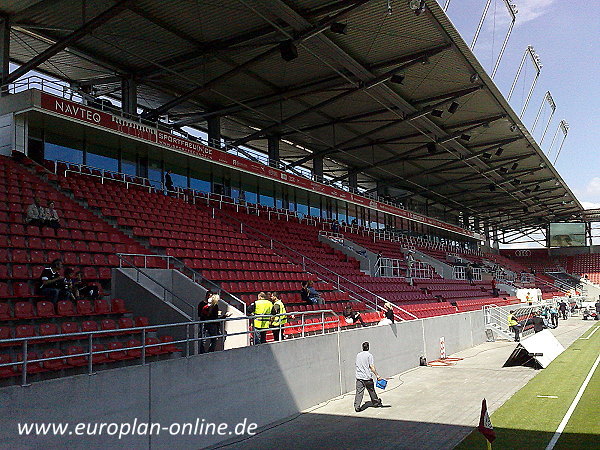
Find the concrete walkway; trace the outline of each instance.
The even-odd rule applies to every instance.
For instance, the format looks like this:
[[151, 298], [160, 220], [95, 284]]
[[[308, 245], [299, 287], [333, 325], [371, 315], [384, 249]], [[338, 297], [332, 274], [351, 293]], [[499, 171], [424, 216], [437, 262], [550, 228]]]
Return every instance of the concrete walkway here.
[[[463, 359], [452, 366], [440, 367], [418, 367], [392, 378], [384, 392], [378, 390], [386, 408], [367, 408], [359, 413], [353, 411], [354, 392], [341, 396], [281, 422], [260, 429], [258, 434], [243, 441], [231, 442], [227, 445], [233, 448], [362, 448], [366, 447], [412, 449], [416, 448], [451, 449], [469, 434], [478, 423], [482, 398], [486, 398], [490, 413], [499, 407], [539, 372], [527, 367], [501, 367], [516, 346], [515, 342], [499, 341], [480, 345], [453, 355]], [[565, 349], [596, 322], [582, 320], [579, 316], [559, 323], [559, 328], [552, 331]], [[316, 378], [314, 382], [327, 382]], [[366, 392], [364, 402], [369, 398]]]

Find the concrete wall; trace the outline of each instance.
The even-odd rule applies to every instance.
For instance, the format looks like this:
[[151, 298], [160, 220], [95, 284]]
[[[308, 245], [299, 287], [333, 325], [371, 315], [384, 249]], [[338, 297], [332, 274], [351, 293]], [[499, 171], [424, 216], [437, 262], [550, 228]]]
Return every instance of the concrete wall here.
[[[252, 347], [157, 362], [152, 364], [105, 371], [92, 376], [82, 375], [33, 384], [28, 387], [15, 386], [0, 390], [0, 407], [4, 413], [0, 423], [0, 447], [37, 447], [104, 448], [116, 446], [163, 448], [183, 447], [199, 448], [216, 443], [231, 436], [171, 436], [164, 432], [157, 436], [130, 436], [119, 441], [115, 437], [85, 438], [73, 436], [55, 437], [16, 437], [16, 424], [23, 421], [116, 422], [160, 422], [163, 427], [177, 421], [192, 423], [198, 418], [211, 422], [226, 422], [233, 426], [245, 418], [262, 426], [287, 417], [314, 405], [355, 389], [354, 361], [363, 341], [369, 340], [378, 371], [382, 376], [390, 376], [419, 365], [419, 356], [426, 354], [430, 360], [439, 358], [439, 338], [444, 336], [448, 354], [482, 343], [485, 339], [482, 312], [472, 312], [395, 324], [391, 326], [370, 327]], [[348, 399], [349, 412], [353, 401]]]

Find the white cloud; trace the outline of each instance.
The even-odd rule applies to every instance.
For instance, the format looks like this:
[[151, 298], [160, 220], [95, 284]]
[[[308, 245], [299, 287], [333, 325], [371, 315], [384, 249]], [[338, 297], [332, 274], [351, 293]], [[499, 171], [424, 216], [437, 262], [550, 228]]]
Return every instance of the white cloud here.
[[555, 0], [517, 0], [516, 3], [518, 11], [516, 25], [522, 25], [530, 21], [534, 20], [548, 12], [550, 8], [555, 2]]
[[584, 208], [587, 209], [600, 209], [600, 203], [596, 203], [592, 202], [582, 201], [581, 203]]
[[587, 185], [585, 189], [585, 193], [588, 195], [595, 195], [600, 196], [600, 177], [594, 177]]

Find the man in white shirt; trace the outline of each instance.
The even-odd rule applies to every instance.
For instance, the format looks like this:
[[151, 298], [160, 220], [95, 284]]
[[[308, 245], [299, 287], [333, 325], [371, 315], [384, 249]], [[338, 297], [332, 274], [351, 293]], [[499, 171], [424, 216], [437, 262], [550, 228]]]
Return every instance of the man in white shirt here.
[[356, 391], [354, 403], [355, 412], [360, 412], [362, 400], [365, 388], [366, 388], [370, 396], [373, 407], [379, 407], [382, 405], [382, 401], [378, 397], [375, 391], [373, 377], [373, 373], [377, 378], [378, 380], [381, 379], [376, 370], [373, 356], [369, 351], [369, 343], [365, 341], [362, 345], [363, 351], [357, 354], [356, 359]]

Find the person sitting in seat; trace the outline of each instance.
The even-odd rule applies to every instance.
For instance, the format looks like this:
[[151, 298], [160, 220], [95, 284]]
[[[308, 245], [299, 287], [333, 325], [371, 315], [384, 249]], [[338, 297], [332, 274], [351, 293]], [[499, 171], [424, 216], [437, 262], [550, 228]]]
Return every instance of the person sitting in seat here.
[[75, 278], [73, 282], [73, 288], [76, 292], [77, 298], [80, 299], [88, 299], [95, 300], [99, 298], [99, 291], [98, 287], [94, 284], [88, 284], [83, 278], [83, 274], [80, 270], [75, 274]]
[[62, 261], [59, 259], [55, 259], [48, 267], [44, 268], [40, 276], [40, 293], [45, 296], [47, 301], [57, 304], [59, 300], [63, 298], [65, 293], [64, 286], [64, 279], [59, 272], [62, 268]]
[[307, 283], [308, 297], [310, 301], [311, 304], [321, 304], [321, 305], [325, 303], [319, 293], [314, 287], [314, 283], [311, 279]]
[[42, 223], [47, 226], [49, 226], [56, 229], [60, 227], [60, 220], [57, 211], [56, 211], [54, 202], [50, 201], [47, 208], [40, 208], [43, 210], [42, 217]]
[[34, 196], [33, 203], [28, 207], [25, 219], [25, 223], [31, 225], [43, 225], [44, 208], [42, 207], [38, 198]]
[[362, 327], [366, 326], [361, 316], [357, 311], [353, 311], [352, 306], [352, 305], [348, 303], [345, 307], [343, 311], [343, 315], [347, 323], [351, 324], [356, 322], [359, 321]]
[[78, 300], [80, 297], [76, 288], [75, 287], [76, 279], [73, 274], [73, 269], [69, 267], [64, 269], [64, 289], [68, 299], [73, 300]]
[[301, 299], [305, 304], [312, 305], [309, 295], [308, 286], [307, 288], [308, 282], [306, 281], [302, 281], [301, 286], [302, 284], [300, 295], [301, 295]]

